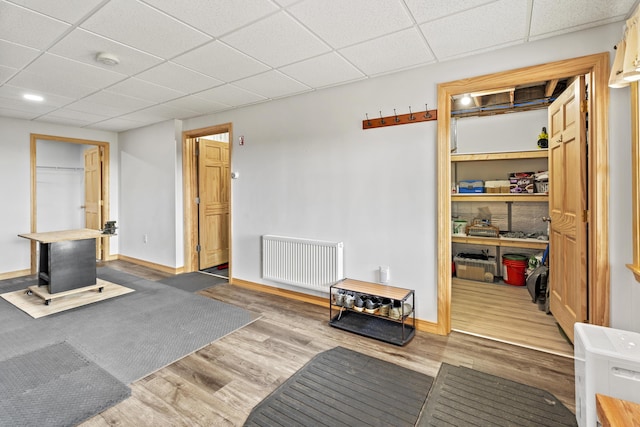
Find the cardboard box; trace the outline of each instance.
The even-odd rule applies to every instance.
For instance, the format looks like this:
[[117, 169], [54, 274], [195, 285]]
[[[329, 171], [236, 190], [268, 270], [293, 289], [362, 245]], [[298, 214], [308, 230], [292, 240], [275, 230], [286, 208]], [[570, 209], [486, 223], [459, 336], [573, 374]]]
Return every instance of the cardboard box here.
[[485, 193], [510, 193], [510, 180], [493, 180], [491, 181], [485, 181]]
[[534, 172], [515, 172], [510, 174], [509, 180], [510, 182], [510, 193], [534, 193], [535, 191]]

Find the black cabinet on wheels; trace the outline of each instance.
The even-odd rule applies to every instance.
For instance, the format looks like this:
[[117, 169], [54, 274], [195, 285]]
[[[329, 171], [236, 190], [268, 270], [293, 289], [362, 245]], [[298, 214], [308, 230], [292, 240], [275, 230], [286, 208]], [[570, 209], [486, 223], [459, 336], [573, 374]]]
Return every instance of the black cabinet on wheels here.
[[38, 284], [42, 286], [47, 285], [50, 294], [66, 291], [96, 284], [95, 237], [90, 239], [63, 241], [40, 244]]

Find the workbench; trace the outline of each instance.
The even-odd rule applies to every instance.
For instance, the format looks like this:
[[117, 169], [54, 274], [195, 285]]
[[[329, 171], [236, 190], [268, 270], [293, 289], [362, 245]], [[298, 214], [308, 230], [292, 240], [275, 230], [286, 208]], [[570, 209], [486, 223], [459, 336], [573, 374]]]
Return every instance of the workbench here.
[[[21, 234], [17, 236], [39, 242], [38, 285], [29, 288], [28, 293], [34, 293], [44, 299], [47, 306], [54, 298], [68, 295], [75, 292], [81, 292], [92, 289], [103, 290], [97, 285], [96, 276], [96, 238], [105, 237], [101, 231], [89, 229], [77, 229], [73, 230]], [[44, 292], [39, 288], [46, 285], [48, 291]]]

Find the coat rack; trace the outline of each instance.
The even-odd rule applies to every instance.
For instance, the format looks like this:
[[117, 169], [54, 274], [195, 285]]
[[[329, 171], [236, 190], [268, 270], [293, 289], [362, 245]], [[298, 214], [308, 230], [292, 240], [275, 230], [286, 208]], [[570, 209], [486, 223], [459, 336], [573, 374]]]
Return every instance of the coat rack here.
[[429, 110], [427, 104], [425, 104], [425, 111], [412, 113], [409, 106], [409, 114], [398, 115], [394, 108], [394, 115], [383, 117], [380, 110], [380, 117], [376, 118], [369, 118], [368, 114], [366, 114], [366, 119], [362, 121], [362, 128], [367, 129], [390, 126], [408, 124], [433, 120], [437, 120], [437, 110]]

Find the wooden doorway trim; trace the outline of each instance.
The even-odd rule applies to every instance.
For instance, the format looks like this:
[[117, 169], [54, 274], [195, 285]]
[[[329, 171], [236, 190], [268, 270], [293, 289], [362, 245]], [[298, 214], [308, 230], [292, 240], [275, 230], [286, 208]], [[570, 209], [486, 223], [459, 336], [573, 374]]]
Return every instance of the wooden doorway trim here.
[[[197, 162], [194, 138], [229, 132], [229, 161], [231, 165], [233, 153], [233, 135], [232, 122], [183, 132], [182, 139], [184, 213], [184, 272], [198, 271], [199, 262], [196, 247], [198, 243], [198, 207], [196, 203], [196, 198], [198, 193], [197, 170]], [[232, 192], [229, 197], [229, 228], [228, 232], [229, 240], [229, 280], [232, 276], [232, 207]]]
[[609, 53], [605, 52], [592, 55], [444, 83], [438, 85], [438, 150], [437, 154], [438, 174], [438, 308], [437, 333], [444, 335], [451, 333], [451, 165], [450, 161], [451, 139], [451, 97], [455, 95], [537, 82], [557, 78], [587, 75], [589, 97], [588, 106], [589, 115], [588, 204], [589, 208], [588, 219], [589, 223], [588, 236], [589, 246], [588, 275], [589, 290], [588, 303], [589, 323], [608, 326], [609, 318], [610, 285], [608, 211], [609, 176], [608, 131], [609, 90], [608, 86], [609, 68]]
[[[110, 158], [109, 143], [107, 142], [57, 136], [40, 134], [30, 134], [30, 158], [31, 200], [31, 210], [30, 227], [32, 233], [37, 232], [37, 151], [37, 140], [43, 140], [84, 145], [90, 145], [100, 147], [103, 155], [102, 162], [102, 181], [101, 190], [103, 199], [102, 210], [101, 214], [104, 222], [109, 220], [110, 202], [109, 184]], [[106, 237], [102, 239], [102, 253], [101, 260], [105, 261], [111, 259], [110, 254], [110, 239]], [[37, 259], [36, 255], [37, 247], [36, 242], [31, 241], [31, 274], [37, 273]]]

